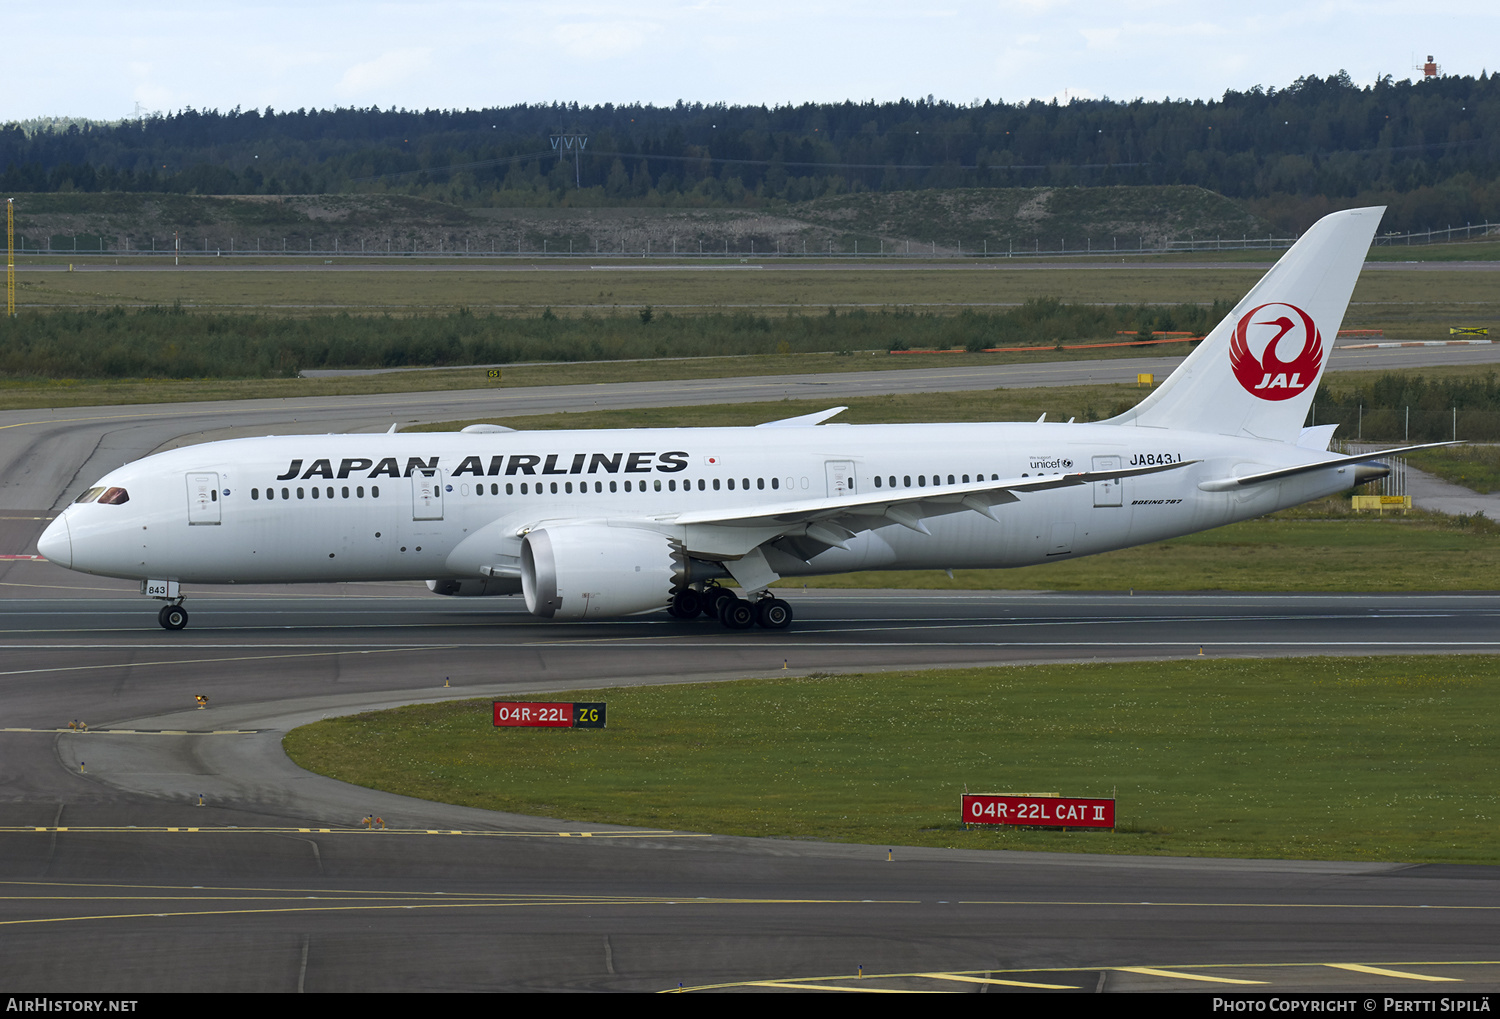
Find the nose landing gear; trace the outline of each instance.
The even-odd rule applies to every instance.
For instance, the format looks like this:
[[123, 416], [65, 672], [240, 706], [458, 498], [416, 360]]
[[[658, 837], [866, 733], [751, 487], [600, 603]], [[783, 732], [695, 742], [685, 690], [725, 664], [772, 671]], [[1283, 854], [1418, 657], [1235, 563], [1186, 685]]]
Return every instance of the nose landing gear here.
[[170, 630], [180, 630], [186, 626], [189, 618], [187, 611], [182, 607], [183, 598], [177, 581], [147, 580], [141, 582], [141, 594], [165, 602], [158, 614], [158, 622], [164, 628]]

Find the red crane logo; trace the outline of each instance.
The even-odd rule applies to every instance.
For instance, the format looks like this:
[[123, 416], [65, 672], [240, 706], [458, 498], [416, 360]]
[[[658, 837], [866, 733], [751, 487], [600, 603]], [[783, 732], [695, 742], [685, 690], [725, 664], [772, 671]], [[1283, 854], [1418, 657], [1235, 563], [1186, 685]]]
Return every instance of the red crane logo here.
[[[1276, 401], [1289, 399], [1299, 395], [1315, 382], [1323, 362], [1323, 341], [1312, 319], [1301, 309], [1286, 303], [1268, 303], [1252, 309], [1238, 320], [1230, 344], [1230, 358], [1234, 375], [1248, 392], [1262, 399]], [[1288, 348], [1298, 351], [1290, 360], [1282, 360], [1281, 353]], [[1259, 358], [1251, 349], [1252, 337], [1256, 347], [1261, 350]]]

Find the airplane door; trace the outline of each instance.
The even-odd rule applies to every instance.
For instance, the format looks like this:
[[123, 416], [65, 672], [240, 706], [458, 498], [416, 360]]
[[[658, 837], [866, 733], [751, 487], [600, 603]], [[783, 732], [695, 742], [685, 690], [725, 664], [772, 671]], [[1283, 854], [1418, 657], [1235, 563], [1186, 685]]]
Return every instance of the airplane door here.
[[443, 497], [444, 477], [442, 469], [423, 469], [419, 468], [411, 475], [412, 487], [412, 520], [442, 520], [444, 516], [443, 509]]
[[854, 465], [852, 461], [826, 461], [827, 495], [831, 497], [840, 497], [854, 493]]
[[[1123, 505], [1123, 479], [1116, 478], [1108, 481], [1098, 481], [1093, 484], [1095, 507], [1118, 507]], [[1122, 470], [1123, 458], [1119, 456], [1095, 456], [1092, 461], [1093, 471]]]
[[221, 521], [221, 505], [219, 501], [219, 475], [215, 472], [189, 473], [186, 477], [188, 504], [189, 525], [219, 525]]

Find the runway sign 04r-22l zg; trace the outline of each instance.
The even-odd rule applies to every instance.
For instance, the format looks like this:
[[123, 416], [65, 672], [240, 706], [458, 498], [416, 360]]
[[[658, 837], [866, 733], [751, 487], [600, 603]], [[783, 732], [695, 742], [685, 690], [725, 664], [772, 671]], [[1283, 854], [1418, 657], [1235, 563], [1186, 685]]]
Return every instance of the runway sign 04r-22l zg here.
[[962, 821], [967, 824], [1002, 824], [1030, 826], [1114, 828], [1115, 819], [1115, 800], [1003, 794], [965, 794], [962, 799]]
[[601, 728], [605, 727], [606, 705], [602, 702], [581, 703], [493, 702], [493, 725], [498, 726]]

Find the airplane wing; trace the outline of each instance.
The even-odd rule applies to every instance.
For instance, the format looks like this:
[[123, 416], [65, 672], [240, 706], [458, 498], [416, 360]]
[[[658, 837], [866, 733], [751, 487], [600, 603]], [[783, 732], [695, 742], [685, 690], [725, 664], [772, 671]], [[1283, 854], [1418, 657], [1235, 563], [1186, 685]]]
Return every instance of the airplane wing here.
[[783, 419], [779, 419], [755, 425], [756, 428], [791, 427], [808, 427], [815, 426], [847, 409], [847, 406], [840, 406], [825, 410]]
[[971, 510], [996, 520], [993, 507], [1015, 501], [1025, 494], [1174, 470], [1199, 462], [1195, 460], [1156, 466], [1018, 478], [790, 501], [745, 512], [718, 510], [688, 512], [659, 520], [686, 528], [688, 553], [713, 558], [735, 558], [776, 537], [804, 536], [823, 546], [845, 548], [854, 534], [893, 522], [923, 534], [929, 534], [924, 518]]

